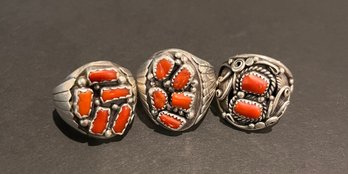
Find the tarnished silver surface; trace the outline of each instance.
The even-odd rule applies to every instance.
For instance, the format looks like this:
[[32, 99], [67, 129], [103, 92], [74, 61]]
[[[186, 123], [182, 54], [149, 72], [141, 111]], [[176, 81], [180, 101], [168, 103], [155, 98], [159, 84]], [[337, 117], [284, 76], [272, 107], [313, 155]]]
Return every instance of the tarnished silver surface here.
[[275, 125], [279, 120], [285, 111], [290, 102], [290, 94], [292, 93], [294, 80], [292, 75], [288, 68], [280, 62], [272, 58], [266, 56], [254, 54], [241, 54], [230, 58], [222, 66], [219, 73], [216, 95], [219, 110], [221, 111], [223, 118], [236, 127], [247, 130], [257, 130]]
[[[187, 129], [198, 123], [204, 116], [214, 96], [216, 87], [216, 79], [213, 66], [188, 52], [178, 49], [167, 49], [155, 53], [139, 70], [137, 77], [137, 83], [141, 102], [142, 101], [144, 108], [153, 122], [164, 127], [165, 128], [174, 131], [182, 131]], [[161, 79], [157, 75], [157, 71], [164, 72], [162, 65], [158, 63], [163, 59], [165, 59], [167, 63], [174, 67], [170, 68]], [[154, 96], [158, 95], [165, 99], [165, 104], [161, 106], [161, 102], [157, 102], [157, 108]], [[191, 74], [185, 78], [189, 81], [181, 84], [177, 83], [178, 79], [182, 79], [184, 73]], [[190, 99], [191, 102], [188, 107], [178, 107], [178, 102], [183, 104], [186, 99]], [[161, 98], [157, 96], [156, 99]]]
[[[136, 103], [136, 99], [137, 93], [135, 80], [129, 70], [109, 61], [95, 61], [82, 66], [73, 72], [59, 85], [53, 89], [53, 102], [58, 113], [63, 120], [72, 127], [82, 133], [97, 138], [103, 139], [110, 138], [116, 135], [122, 135], [128, 126], [132, 121], [134, 117], [134, 111]], [[105, 90], [115, 89], [116, 88], [129, 89], [129, 94], [116, 98], [104, 101], [102, 95]], [[112, 72], [116, 72], [116, 78], [106, 79], [108, 80], [91, 81], [90, 73], [93, 72], [103, 71], [104, 70], [109, 70]], [[90, 109], [87, 114], [82, 114], [82, 100], [89, 101], [88, 95], [83, 99], [80, 100], [80, 94], [88, 91], [88, 94], [92, 94], [90, 100]], [[99, 121], [95, 121], [98, 111], [104, 112], [109, 114], [106, 120], [99, 118]], [[127, 111], [127, 107], [131, 110], [128, 117], [124, 116], [119, 117], [122, 110], [122, 108]], [[101, 127], [102, 131], [96, 132], [97, 128], [100, 128], [94, 122], [105, 123], [105, 127]], [[100, 74], [93, 77], [103, 79]], [[94, 125], [96, 129], [92, 129]], [[116, 123], [118, 128], [116, 130]]]

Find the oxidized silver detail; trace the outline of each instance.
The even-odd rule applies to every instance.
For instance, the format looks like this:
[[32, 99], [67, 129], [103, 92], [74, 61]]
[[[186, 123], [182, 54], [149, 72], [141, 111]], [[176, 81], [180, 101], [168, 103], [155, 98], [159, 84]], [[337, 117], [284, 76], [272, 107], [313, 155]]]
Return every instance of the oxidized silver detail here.
[[[113, 137], [117, 135], [122, 135], [127, 127], [132, 121], [134, 117], [134, 111], [135, 109], [137, 92], [135, 80], [129, 70], [114, 63], [107, 61], [95, 61], [82, 66], [73, 72], [59, 85], [53, 89], [53, 100], [56, 110], [62, 119], [69, 125], [80, 132], [89, 136], [102, 139], [105, 139]], [[131, 111], [129, 117], [124, 126], [124, 129], [117, 133], [112, 130], [115, 123], [116, 118], [119, 114], [123, 105], [130, 105]], [[79, 93], [88, 91], [92, 93], [90, 100], [90, 110], [87, 115], [80, 115], [79, 102], [80, 98]], [[108, 112], [107, 122], [100, 132], [92, 132], [93, 126], [95, 122], [96, 115], [98, 110], [103, 110]], [[129, 94], [128, 95], [104, 101], [102, 97], [103, 91], [110, 89], [120, 89], [125, 88], [129, 90]], [[90, 74], [94, 72], [102, 71], [104, 70], [111, 70], [116, 72], [116, 77], [111, 79], [96, 81], [90, 81]], [[86, 108], [87, 104], [82, 107]], [[95, 77], [100, 79], [100, 76]]]
[[[163, 50], [156, 53], [139, 69], [137, 76], [137, 83], [141, 102], [142, 101], [144, 108], [153, 122], [167, 129], [174, 131], [182, 131], [188, 129], [199, 122], [205, 115], [214, 96], [216, 87], [216, 79], [213, 66], [188, 52], [180, 49], [166, 49], [168, 50]], [[163, 58], [167, 59], [173, 66], [165, 76], [165, 79], [159, 80], [157, 78], [157, 63]], [[166, 100], [164, 107], [159, 109], [154, 107], [152, 95], [154, 89], [159, 89], [160, 87], [166, 94]], [[186, 106], [189, 104], [188, 108], [182, 108], [173, 106], [172, 97], [174, 93], [179, 94], [183, 94], [187, 101]], [[175, 87], [174, 82], [178, 75], [184, 69], [186, 69], [178, 80], [179, 81], [184, 76], [186, 80], [188, 79], [187, 83], [176, 83]], [[175, 126], [167, 123], [162, 122], [168, 120], [162, 120], [158, 117], [164, 113], [172, 118], [165, 117], [171, 121], [175, 122]], [[176, 123], [180, 120], [180, 125]], [[191, 100], [191, 103], [187, 102]]]
[[[257, 130], [272, 126], [276, 124], [282, 116], [290, 102], [290, 95], [293, 90], [293, 84], [294, 80], [291, 72], [284, 64], [272, 58], [266, 56], [254, 54], [243, 54], [232, 57], [226, 62], [222, 66], [219, 73], [217, 90], [216, 95], [219, 110], [221, 111], [223, 118], [236, 127], [247, 130]], [[236, 105], [241, 101], [246, 103], [241, 109], [246, 115], [242, 115], [235, 110]], [[244, 85], [252, 89], [243, 89], [243, 79], [250, 74], [255, 79], [247, 81]], [[255, 117], [255, 113], [260, 112], [260, 117]], [[260, 109], [258, 110], [252, 106], [256, 106]], [[249, 109], [247, 108], [252, 108], [255, 110]]]

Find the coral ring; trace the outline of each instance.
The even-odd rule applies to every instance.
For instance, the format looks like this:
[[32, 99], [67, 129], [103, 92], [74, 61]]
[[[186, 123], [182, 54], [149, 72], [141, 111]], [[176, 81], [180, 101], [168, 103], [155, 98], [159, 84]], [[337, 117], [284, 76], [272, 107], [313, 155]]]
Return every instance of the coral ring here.
[[53, 100], [56, 110], [64, 121], [72, 127], [82, 133], [97, 138], [103, 139], [110, 138], [116, 135], [123, 135], [127, 127], [131, 122], [134, 116], [134, 112], [136, 101], [137, 92], [134, 78], [133, 78], [131, 73], [127, 69], [108, 61], [98, 61], [89, 63], [77, 69], [66, 78], [64, 82], [57, 86], [53, 91]]
[[167, 129], [174, 131], [182, 131], [188, 129], [199, 122], [205, 114], [215, 94], [216, 80], [213, 67], [207, 62], [185, 51], [178, 49], [168, 49], [157, 52], [152, 57], [152, 58], [145, 63], [138, 73], [137, 78], [137, 82], [141, 101], [150, 118], [157, 124]]
[[222, 113], [223, 118], [236, 127], [247, 130], [258, 130], [275, 125], [281, 117], [289, 104], [290, 96], [293, 90], [293, 77], [290, 71], [285, 65], [274, 59], [266, 56], [253, 54], [243, 54], [232, 57], [226, 62], [221, 67], [218, 79], [218, 85], [216, 93], [216, 97], [219, 109]]

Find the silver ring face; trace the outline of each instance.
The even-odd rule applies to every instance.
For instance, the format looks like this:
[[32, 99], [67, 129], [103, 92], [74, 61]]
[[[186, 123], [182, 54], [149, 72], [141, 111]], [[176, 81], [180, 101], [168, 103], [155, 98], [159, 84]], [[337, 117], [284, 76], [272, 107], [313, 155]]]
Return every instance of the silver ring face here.
[[127, 127], [133, 121], [137, 93], [135, 81], [131, 73], [125, 68], [108, 61], [98, 61], [89, 63], [77, 69], [66, 78], [64, 82], [57, 86], [53, 91], [53, 99], [56, 110], [62, 119], [72, 127], [82, 133], [97, 138], [104, 139], [113, 137], [116, 135], [123, 135]]
[[247, 130], [258, 130], [275, 125], [279, 120], [285, 111], [290, 101], [290, 94], [292, 93], [294, 80], [292, 75], [288, 68], [280, 62], [272, 58], [266, 56], [253, 54], [241, 54], [233, 57], [223, 64], [220, 70], [218, 80], [218, 85], [216, 93], [216, 97], [219, 109], [222, 113], [223, 118], [236, 127]]
[[178, 49], [167, 49], [156, 53], [139, 70], [137, 77], [137, 81], [139, 92], [139, 97], [143, 104], [144, 108], [153, 122], [167, 129], [174, 131], [182, 131], [188, 129], [199, 122], [205, 114], [215, 94], [216, 83], [216, 79], [213, 67], [208, 62], [204, 61], [193, 55], [185, 51]]

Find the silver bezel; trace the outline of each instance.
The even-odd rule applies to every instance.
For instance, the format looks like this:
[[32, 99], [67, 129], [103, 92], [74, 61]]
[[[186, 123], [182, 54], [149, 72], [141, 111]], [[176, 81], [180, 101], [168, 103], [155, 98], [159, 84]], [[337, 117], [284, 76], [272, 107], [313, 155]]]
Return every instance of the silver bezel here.
[[92, 132], [93, 126], [94, 126], [94, 122], [97, 118], [97, 115], [99, 111], [104, 110], [105, 112], [105, 109], [108, 113], [107, 121], [107, 125], [109, 122], [111, 111], [109, 108], [99, 107], [98, 106], [95, 112], [93, 120], [91, 122], [89, 129], [89, 133], [93, 134], [94, 135], [104, 135], [104, 134], [108, 128], [108, 126], [106, 125], [102, 133], [96, 133]]
[[171, 82], [171, 86], [174, 88], [174, 82], [177, 77], [179, 73], [185, 69], [187, 69], [190, 73], [190, 77], [188, 81], [184, 87], [179, 89], [174, 89], [176, 90], [183, 90], [187, 88], [191, 83], [192, 80], [195, 75], [195, 71], [191, 68], [192, 67], [186, 64], [185, 64], [183, 65], [182, 65], [178, 71], [174, 74], [172, 79]]
[[[149, 94], [151, 102], [152, 108], [152, 109], [157, 111], [165, 109], [165, 108], [168, 103], [168, 97], [166, 92], [163, 92], [165, 91], [161, 88], [155, 87], [153, 87], [149, 89]], [[165, 95], [166, 100], [165, 104], [162, 108], [158, 109], [153, 105], [155, 104], [154, 101], [153, 94], [155, 91], [159, 91], [163, 94]]]
[[74, 101], [73, 104], [73, 111], [76, 116], [81, 119], [84, 118], [88, 117], [90, 116], [93, 104], [92, 101], [90, 105], [90, 110], [88, 114], [89, 115], [84, 115], [82, 116], [79, 112], [79, 108], [78, 104], [79, 100], [76, 100], [80, 98], [79, 97], [80, 92], [84, 92], [88, 91], [92, 92], [91, 101], [93, 100], [94, 94], [93, 90], [92, 90], [88, 88], [79, 88], [74, 90], [74, 97], [76, 99], [72, 101]]
[[[119, 75], [120, 75], [118, 70], [115, 68], [106, 68], [96, 69], [93, 67], [89, 67], [91, 68], [87, 68], [87, 74], [86, 72], [87, 76], [86, 78], [88, 82], [88, 83], [92, 85], [93, 84], [101, 83], [110, 82], [114, 82], [118, 81]], [[89, 78], [91, 72], [99, 71], [103, 71], [104, 70], [114, 70], [116, 73], [116, 79], [108, 81], [96, 82], [91, 82]]]
[[[115, 101], [128, 98], [132, 96], [133, 95], [132, 92], [131, 88], [129, 86], [121, 85], [120, 86], [112, 87], [105, 87], [101, 88], [100, 96], [100, 100], [104, 103], [109, 103], [107, 102]], [[111, 99], [112, 100], [106, 100], [104, 101], [102, 97], [102, 96], [104, 92], [104, 91], [108, 90], [112, 90], [114, 89], [125, 89], [129, 90], [129, 94], [125, 96], [120, 97]]]
[[[250, 93], [257, 95], [262, 95], [266, 94], [269, 89], [270, 84], [270, 80], [265, 77], [266, 76], [262, 75], [261, 74], [254, 71], [250, 72], [243, 74], [239, 83], [240, 89], [245, 92]], [[267, 85], [266, 89], [265, 90], [262, 94], [255, 93], [250, 91], [248, 91], [244, 89], [243, 90], [242, 83], [244, 79], [246, 75], [247, 76], [248, 75], [253, 75], [258, 77], [265, 81], [266, 81]]]
[[261, 117], [262, 119], [264, 114], [263, 113], [264, 109], [262, 105], [263, 104], [260, 104], [256, 102], [246, 99], [237, 99], [233, 104], [232, 108], [231, 106], [230, 108], [230, 112], [235, 114], [243, 119], [250, 119], [252, 118], [248, 118], [243, 115], [240, 114], [235, 111], [235, 106], [240, 102], [249, 104], [257, 106], [260, 110], [261, 112], [260, 116], [256, 119], [251, 119], [254, 120], [259, 120]]
[[172, 105], [173, 108], [178, 108], [176, 109], [181, 110], [187, 113], [188, 113], [192, 111], [193, 103], [195, 103], [195, 95], [194, 95], [190, 92], [175, 92], [177, 93], [172, 93], [172, 97], [171, 95], [172, 98], [174, 94], [183, 94], [185, 96], [190, 98], [191, 100], [191, 102], [189, 106], [189, 109], [179, 108], [180, 107], [175, 107]]
[[165, 59], [169, 61], [170, 61], [170, 62], [172, 65], [171, 69], [169, 71], [164, 78], [165, 79], [160, 79], [162, 80], [158, 79], [158, 78], [156, 74], [153, 74], [156, 79], [160, 81], [166, 80], [169, 75], [170, 75], [173, 70], [175, 63], [172, 57], [173, 56], [167, 55], [161, 55], [159, 56], [155, 58], [154, 57], [153, 68], [153, 72], [157, 72], [157, 65], [161, 59]]
[[[184, 125], [186, 124], [186, 119], [175, 114], [165, 111], [162, 111], [158, 114], [157, 121], [161, 123], [161, 125], [168, 129], [175, 131], [180, 130], [183, 126]], [[175, 119], [179, 120], [181, 123], [179, 127], [177, 128], [172, 128], [168, 126], [160, 120], [160, 116], [162, 115], [167, 115], [173, 117]]]
[[[126, 130], [129, 123], [131, 123], [132, 119], [133, 121], [134, 116], [132, 108], [129, 104], [125, 103], [126, 104], [121, 105], [116, 117], [114, 123], [112, 124], [112, 128], [111, 128], [113, 133], [117, 135], [123, 135], [125, 131]], [[116, 124], [117, 121], [120, 113], [122, 112], [122, 107], [125, 106], [126, 106], [130, 108], [131, 109], [129, 117], [127, 123], [125, 124], [125, 128], [123, 129], [121, 133], [118, 133], [113, 130], [115, 129], [113, 129]]]

